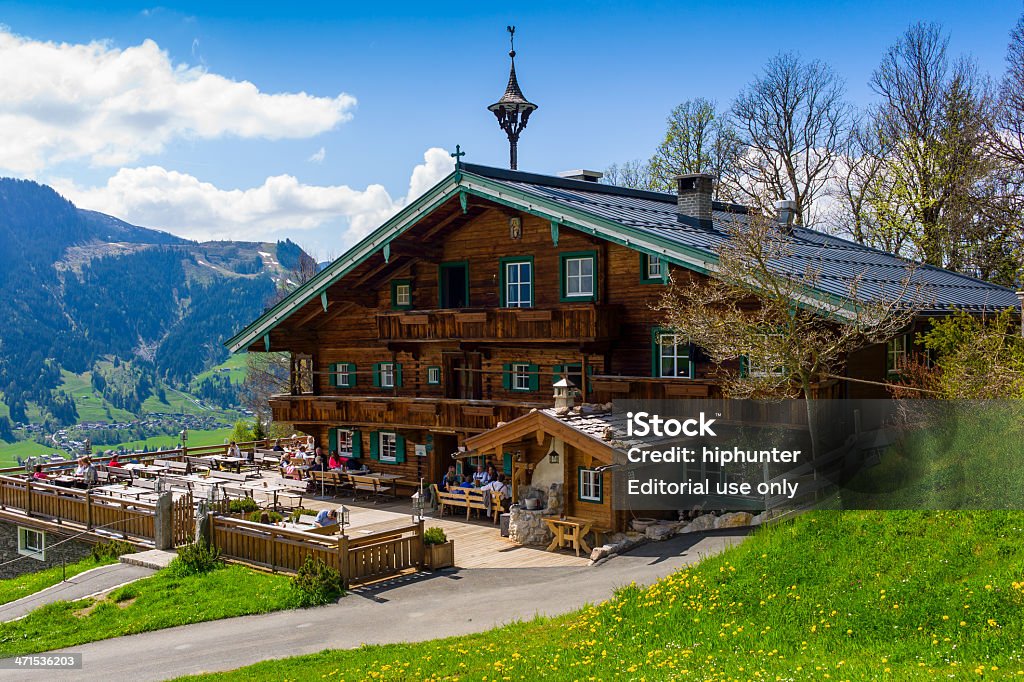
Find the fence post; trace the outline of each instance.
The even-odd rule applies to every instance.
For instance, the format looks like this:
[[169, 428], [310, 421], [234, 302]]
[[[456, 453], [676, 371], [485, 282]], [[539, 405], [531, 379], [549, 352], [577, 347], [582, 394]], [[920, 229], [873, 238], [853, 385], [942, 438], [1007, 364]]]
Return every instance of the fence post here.
[[160, 493], [156, 501], [154, 512], [154, 548], [161, 550], [167, 550], [173, 548], [174, 544], [173, 531], [173, 495], [169, 490]]
[[26, 515], [30, 517], [32, 516], [32, 491], [33, 485], [30, 479], [26, 481]]
[[86, 510], [86, 527], [89, 531], [93, 528], [92, 509], [92, 502], [91, 491], [87, 489], [85, 494]]
[[416, 549], [418, 557], [417, 560], [417, 570], [423, 570], [424, 566], [425, 552], [425, 548], [423, 540], [424, 532], [424, 522], [423, 518], [420, 518], [417, 525], [417, 536]]
[[339, 537], [338, 544], [339, 565], [343, 588], [347, 590], [349, 586], [350, 577], [349, 572], [349, 550], [348, 545], [349, 541], [348, 536], [343, 534]]

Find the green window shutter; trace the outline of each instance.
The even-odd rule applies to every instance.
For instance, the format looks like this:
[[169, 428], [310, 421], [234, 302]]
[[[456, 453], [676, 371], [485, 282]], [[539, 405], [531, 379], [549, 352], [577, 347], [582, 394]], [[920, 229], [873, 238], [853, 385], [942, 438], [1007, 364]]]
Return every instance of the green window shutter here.
[[402, 376], [402, 367], [401, 363], [395, 363], [394, 365], [395, 387], [401, 387], [403, 383]]
[[375, 431], [370, 433], [370, 459], [379, 461], [379, 433]]
[[332, 452], [337, 451], [338, 447], [338, 436], [337, 429], [331, 428], [329, 431], [329, 453]]
[[373, 385], [376, 389], [381, 387], [381, 374], [380, 370], [381, 366], [381, 363], [375, 363], [373, 373]]
[[511, 363], [504, 363], [503, 366], [502, 381], [502, 385], [504, 390], [510, 390], [512, 386]]
[[337, 364], [329, 364], [329, 385], [332, 387], [337, 387], [337, 373], [336, 375], [337, 368]]
[[749, 369], [749, 363], [748, 359], [746, 355], [742, 355], [739, 360], [740, 372], [740, 376], [745, 379], [748, 375]]
[[348, 363], [348, 382], [347, 387], [355, 387], [357, 383], [356, 370], [356, 365], [353, 363]]
[[595, 367], [592, 365], [588, 364], [586, 370], [586, 383], [587, 393], [589, 394], [593, 392], [591, 377], [593, 376]]
[[509, 476], [512, 474], [512, 459], [513, 455], [510, 453], [503, 453], [503, 473]]
[[556, 383], [562, 379], [562, 376], [565, 370], [563, 365], [555, 365], [553, 369], [553, 379], [552, 383]]
[[396, 434], [396, 463], [404, 463], [406, 460], [406, 440], [404, 436], [400, 434]]
[[540, 378], [539, 371], [539, 366], [535, 364], [530, 364], [528, 367], [530, 372], [529, 381], [530, 391], [538, 391]]
[[362, 435], [360, 431], [352, 431], [352, 457], [359, 459], [362, 455]]

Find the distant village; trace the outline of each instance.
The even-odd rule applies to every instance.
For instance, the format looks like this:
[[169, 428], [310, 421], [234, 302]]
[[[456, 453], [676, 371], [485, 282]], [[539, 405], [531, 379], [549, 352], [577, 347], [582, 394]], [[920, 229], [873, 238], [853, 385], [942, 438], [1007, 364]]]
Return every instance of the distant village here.
[[[182, 430], [201, 431], [229, 428], [233, 425], [227, 422], [222, 415], [200, 415], [173, 413], [150, 413], [143, 419], [120, 422], [92, 421], [82, 422], [47, 435], [44, 425], [28, 423], [16, 423], [15, 428], [22, 430], [27, 437], [54, 447], [55, 452], [50, 455], [51, 460], [73, 458], [85, 452], [88, 440], [94, 450], [106, 443], [119, 443], [124, 440], [118, 436], [127, 432], [140, 434], [140, 438], [133, 438], [128, 440], [143, 440], [157, 436], [179, 434]], [[113, 447], [108, 451], [121, 453], [158, 451], [175, 447], [168, 445], [152, 448], [127, 449], [123, 446]], [[239, 412], [247, 417], [252, 417], [251, 411], [243, 409]], [[26, 458], [16, 457], [19, 466], [25, 464]], [[36, 461], [39, 457], [27, 458]]]

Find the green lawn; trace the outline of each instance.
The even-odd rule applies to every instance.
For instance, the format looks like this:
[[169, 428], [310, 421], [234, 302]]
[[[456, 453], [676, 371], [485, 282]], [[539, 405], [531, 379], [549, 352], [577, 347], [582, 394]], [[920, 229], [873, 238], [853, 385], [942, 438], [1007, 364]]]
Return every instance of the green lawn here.
[[[215, 375], [220, 377], [227, 375], [232, 383], [239, 384], [243, 382], [246, 376], [247, 361], [245, 352], [230, 355], [224, 362], [196, 376], [193, 380], [193, 384], [197, 384], [207, 378]], [[227, 372], [219, 371], [227, 369]]]
[[135, 418], [130, 412], [115, 407], [109, 403], [99, 394], [94, 391], [91, 382], [91, 372], [76, 374], [62, 369], [62, 383], [59, 388], [69, 393], [74, 398], [80, 421], [129, 421]]
[[[177, 447], [180, 441], [178, 436], [164, 435], [166, 436], [154, 436], [147, 439], [128, 442], [116, 445], [94, 445], [93, 452], [101, 452], [111, 449], [115, 450], [122, 446], [128, 449], [139, 449], [146, 447], [153, 450], [159, 447]], [[189, 431], [188, 446], [193, 447], [208, 445], [223, 444], [228, 440], [233, 429], [229, 428]]]
[[59, 602], [39, 608], [21, 620], [0, 624], [0, 656], [5, 657], [40, 652], [103, 639], [192, 623], [292, 608], [296, 602], [287, 577], [257, 572], [233, 564], [204, 574], [178, 578], [166, 570], [118, 589], [102, 600], [88, 599], [72, 602]]
[[19, 456], [24, 459], [30, 456], [46, 455], [60, 451], [53, 447], [41, 445], [33, 441], [23, 441], [15, 443], [4, 443], [0, 440], [0, 467], [8, 467], [17, 465], [16, 457]]
[[475, 635], [411, 644], [365, 647], [266, 662], [231, 672], [192, 679], [271, 680], [325, 679], [334, 680], [520, 680], [670, 680], [806, 680], [910, 680], [998, 678], [1024, 674], [1024, 512], [818, 512], [778, 526], [762, 529], [745, 543], [644, 589], [626, 586], [613, 599], [563, 617], [521, 623]]
[[[57, 566], [32, 573], [25, 574], [14, 578], [0, 580], [0, 604], [5, 604], [56, 584], [62, 581], [64, 574], [61, 567]], [[116, 563], [116, 559], [95, 560], [91, 556], [66, 566], [66, 576], [69, 578], [90, 569], [109, 564]]]

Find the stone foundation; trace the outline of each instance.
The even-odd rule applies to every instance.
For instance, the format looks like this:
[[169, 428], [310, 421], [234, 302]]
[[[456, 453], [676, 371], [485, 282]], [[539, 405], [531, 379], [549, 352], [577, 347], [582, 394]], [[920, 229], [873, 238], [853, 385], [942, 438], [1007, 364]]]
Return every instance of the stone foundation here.
[[[509, 536], [512, 541], [522, 545], [537, 546], [547, 546], [554, 536], [543, 521], [543, 516], [557, 516], [564, 512], [564, 486], [560, 483], [553, 483], [545, 488], [529, 486], [523, 486], [518, 489], [519, 497], [519, 504], [514, 504], [510, 510]], [[539, 499], [539, 510], [527, 510], [523, 501], [528, 498]]]
[[56, 566], [60, 566], [63, 560], [69, 563], [73, 563], [89, 555], [91, 547], [87, 542], [71, 541], [56, 544], [68, 536], [49, 532], [45, 532], [45, 562], [31, 557], [26, 557], [18, 553], [18, 542], [17, 525], [6, 522], [0, 522], [0, 564], [0, 579], [10, 578]]

